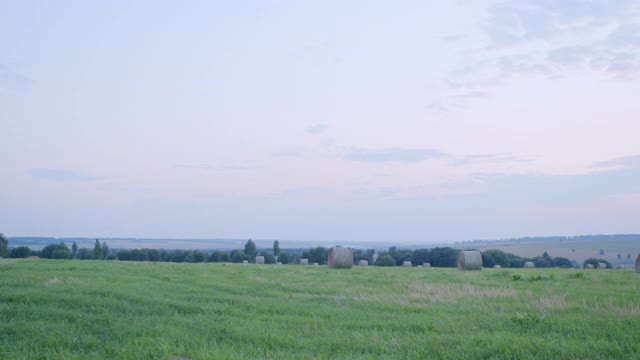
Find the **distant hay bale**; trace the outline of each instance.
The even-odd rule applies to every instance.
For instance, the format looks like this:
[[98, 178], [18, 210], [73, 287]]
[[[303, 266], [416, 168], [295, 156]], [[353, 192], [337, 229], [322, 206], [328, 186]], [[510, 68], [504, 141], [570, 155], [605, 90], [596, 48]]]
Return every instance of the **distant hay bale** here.
[[431, 264], [427, 262], [426, 262], [421, 265], [425, 268], [430, 268], [431, 266]]
[[243, 260], [243, 264], [247, 264], [250, 262], [247, 260]]
[[495, 266], [494, 264], [494, 268], [499, 269], [501, 268], [501, 265], [496, 264]]
[[598, 265], [598, 269], [607, 269], [607, 264], [602, 262], [599, 262]]
[[368, 266], [368, 260], [360, 260], [359, 262], [359, 266]]
[[459, 270], [482, 270], [482, 257], [480, 252], [474, 250], [472, 251], [460, 251], [458, 255], [457, 266]]
[[593, 269], [596, 267], [592, 264], [586, 264], [585, 268], [588, 269]]
[[264, 264], [265, 262], [265, 257], [263, 256], [256, 256], [256, 260], [255, 263], [258, 264]]
[[313, 266], [317, 266], [320, 264], [316, 262], [315, 263], [314, 261]]
[[348, 247], [331, 247], [328, 252], [327, 267], [333, 269], [351, 269], [353, 265], [353, 253], [352, 248]]
[[282, 265], [282, 262], [276, 262], [276, 265]]
[[303, 265], [308, 265], [308, 259], [300, 259], [300, 264]]
[[532, 262], [525, 262], [523, 266], [525, 268], [535, 268], [535, 264]]
[[412, 267], [412, 265], [411, 261], [404, 261], [402, 265], [404, 267]]

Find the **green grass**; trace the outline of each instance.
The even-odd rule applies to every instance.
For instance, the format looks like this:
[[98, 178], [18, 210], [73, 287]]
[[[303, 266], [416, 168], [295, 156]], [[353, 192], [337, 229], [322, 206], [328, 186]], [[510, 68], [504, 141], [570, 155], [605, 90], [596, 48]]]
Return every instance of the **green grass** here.
[[0, 260], [0, 359], [170, 359], [247, 358], [391, 358], [406, 359], [443, 358], [463, 359], [478, 358], [535, 359], [548, 358], [589, 359], [636, 358], [640, 351], [640, 274], [627, 270], [487, 269], [475, 272], [461, 272], [455, 269], [441, 269], [357, 267], [351, 270], [330, 270], [325, 267], [301, 266], [147, 263], [33, 260], [16, 261]]

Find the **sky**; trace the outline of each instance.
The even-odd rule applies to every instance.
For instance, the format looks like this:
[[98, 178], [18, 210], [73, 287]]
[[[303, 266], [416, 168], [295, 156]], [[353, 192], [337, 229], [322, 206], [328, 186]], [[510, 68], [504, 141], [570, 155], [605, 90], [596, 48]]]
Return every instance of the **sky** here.
[[443, 243], [462, 240], [562, 235], [640, 233], [640, 2], [631, 0], [397, 1], [107, 1], [0, 1], [0, 231], [8, 236], [210, 238]]

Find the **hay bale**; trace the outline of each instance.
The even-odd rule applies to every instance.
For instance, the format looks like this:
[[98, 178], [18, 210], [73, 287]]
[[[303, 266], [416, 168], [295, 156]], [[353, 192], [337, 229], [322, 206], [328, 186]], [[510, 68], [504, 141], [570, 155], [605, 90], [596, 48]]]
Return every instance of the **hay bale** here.
[[256, 256], [256, 260], [255, 263], [258, 264], [263, 264], [265, 263], [265, 259], [264, 256]]
[[588, 269], [593, 269], [596, 267], [592, 264], [586, 264], [585, 268]]
[[635, 266], [636, 271], [639, 273], [640, 273], [640, 255], [638, 255]]
[[412, 267], [412, 265], [411, 261], [404, 261], [402, 265], [404, 267]]
[[535, 264], [532, 262], [525, 262], [523, 266], [525, 268], [535, 268]]
[[308, 265], [308, 259], [300, 259], [300, 264], [303, 265]]
[[368, 260], [360, 260], [359, 262], [359, 266], [368, 266]]
[[353, 265], [353, 253], [352, 248], [348, 247], [331, 247], [328, 252], [327, 267], [333, 269], [351, 269]]
[[282, 265], [282, 262], [276, 262], [276, 265]]
[[243, 264], [247, 264], [250, 262], [247, 260], [243, 260]]
[[457, 266], [459, 270], [482, 270], [482, 257], [480, 252], [474, 250], [472, 251], [460, 251], [458, 255], [457, 262]]
[[501, 265], [496, 264], [495, 266], [494, 264], [494, 268], [499, 269], [501, 268]]
[[427, 262], [425, 264], [424, 262], [422, 266], [425, 268], [430, 268], [431, 266], [431, 264]]
[[598, 265], [598, 269], [607, 269], [607, 264], [602, 262], [599, 262]]

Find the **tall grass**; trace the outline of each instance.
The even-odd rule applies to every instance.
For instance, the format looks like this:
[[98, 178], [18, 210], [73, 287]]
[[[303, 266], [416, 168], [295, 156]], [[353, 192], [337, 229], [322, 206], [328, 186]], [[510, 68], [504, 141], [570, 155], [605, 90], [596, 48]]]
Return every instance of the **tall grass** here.
[[114, 262], [25, 260], [21, 261], [0, 261], [0, 359], [184, 359], [237, 358], [636, 358], [640, 351], [640, 275], [628, 270], [583, 271], [552, 269], [487, 269], [477, 272], [461, 272], [455, 269], [440, 269], [357, 267], [350, 270], [331, 270], [326, 267], [259, 265], [143, 263]]

